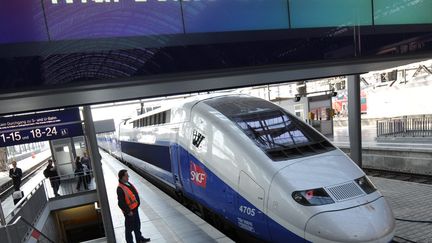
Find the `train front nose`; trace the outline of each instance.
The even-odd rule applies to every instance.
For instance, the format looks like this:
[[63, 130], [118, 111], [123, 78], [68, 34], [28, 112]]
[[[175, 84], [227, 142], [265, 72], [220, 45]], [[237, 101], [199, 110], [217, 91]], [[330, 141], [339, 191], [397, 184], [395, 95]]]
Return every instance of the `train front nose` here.
[[395, 225], [394, 217], [390, 208], [385, 199], [382, 197], [370, 203], [352, 208], [335, 211], [323, 212], [311, 217], [308, 221], [305, 228], [305, 239], [312, 242], [375, 242], [379, 243], [383, 242], [387, 243], [391, 241], [394, 235]]

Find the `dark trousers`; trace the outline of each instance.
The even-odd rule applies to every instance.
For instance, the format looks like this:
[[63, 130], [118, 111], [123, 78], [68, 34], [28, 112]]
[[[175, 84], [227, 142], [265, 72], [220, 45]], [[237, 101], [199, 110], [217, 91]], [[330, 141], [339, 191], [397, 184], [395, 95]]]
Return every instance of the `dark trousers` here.
[[78, 181], [78, 183], [76, 189], [79, 190], [81, 186], [81, 182], [83, 184], [85, 189], [86, 189], [87, 191], [88, 187], [87, 183], [85, 179], [85, 175], [80, 175]]
[[60, 184], [58, 180], [51, 180], [50, 182], [53, 189], [54, 195], [56, 196], [60, 195], [58, 193], [58, 191]]
[[139, 242], [143, 239], [140, 229], [141, 227], [140, 219], [138, 211], [138, 209], [134, 209], [133, 212], [133, 216], [125, 215], [125, 234], [126, 242], [129, 243], [133, 243], [132, 231], [134, 231], [136, 241]]
[[14, 179], [13, 182], [14, 189], [15, 191], [19, 191], [20, 190], [21, 180], [22, 179]]

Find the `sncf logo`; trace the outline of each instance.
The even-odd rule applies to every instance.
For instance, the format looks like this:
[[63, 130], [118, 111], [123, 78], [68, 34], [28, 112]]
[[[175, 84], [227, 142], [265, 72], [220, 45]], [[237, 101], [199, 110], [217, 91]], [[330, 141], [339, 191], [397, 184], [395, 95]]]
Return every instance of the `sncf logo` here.
[[192, 182], [196, 185], [201, 187], [206, 188], [206, 183], [207, 175], [204, 170], [203, 168], [196, 164], [191, 161], [190, 162], [190, 173]]

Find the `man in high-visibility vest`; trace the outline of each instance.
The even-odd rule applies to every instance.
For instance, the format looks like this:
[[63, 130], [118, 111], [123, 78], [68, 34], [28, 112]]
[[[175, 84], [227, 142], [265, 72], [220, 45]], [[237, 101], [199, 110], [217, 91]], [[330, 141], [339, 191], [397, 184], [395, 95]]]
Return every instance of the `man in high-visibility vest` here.
[[144, 238], [142, 235], [140, 230], [141, 226], [138, 210], [139, 204], [140, 206], [140, 201], [138, 193], [134, 186], [128, 181], [129, 177], [127, 170], [123, 170], [125, 169], [119, 171], [118, 175], [119, 179], [119, 184], [117, 188], [118, 205], [123, 212], [125, 217], [125, 236], [127, 243], [133, 243], [132, 231], [134, 231], [136, 242], [142, 243], [150, 241], [150, 238]]

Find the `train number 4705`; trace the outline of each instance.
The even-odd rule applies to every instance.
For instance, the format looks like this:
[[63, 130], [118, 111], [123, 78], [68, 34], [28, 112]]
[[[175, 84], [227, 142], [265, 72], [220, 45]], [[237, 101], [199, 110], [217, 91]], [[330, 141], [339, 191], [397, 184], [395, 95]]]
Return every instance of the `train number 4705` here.
[[256, 212], [254, 208], [252, 208], [245, 206], [241, 205], [239, 208], [240, 212], [243, 212], [241, 213], [246, 214], [250, 216], [255, 216]]

